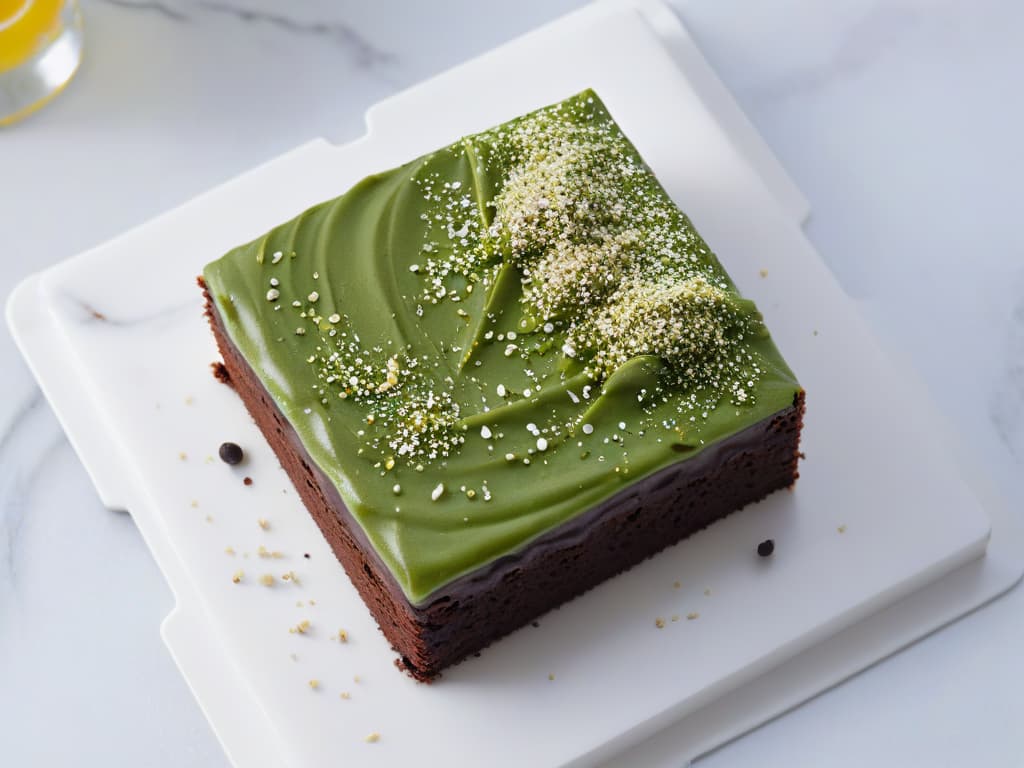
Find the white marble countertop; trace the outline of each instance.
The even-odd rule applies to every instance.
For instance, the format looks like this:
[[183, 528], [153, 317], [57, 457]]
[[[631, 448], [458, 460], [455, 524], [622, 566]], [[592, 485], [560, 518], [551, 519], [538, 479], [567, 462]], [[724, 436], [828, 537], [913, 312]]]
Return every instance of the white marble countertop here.
[[[1024, 6], [1014, 0], [862, 0], [717, 3], [712, 0], [674, 0], [675, 7], [718, 72], [813, 204], [810, 237], [892, 351], [908, 356], [972, 453], [980, 457], [1015, 510], [1024, 510], [1024, 241], [1016, 201], [1024, 171], [1024, 107], [1017, 94], [1024, 65]], [[102, 241], [315, 135], [345, 141], [362, 133], [362, 113], [373, 102], [578, 6], [578, 0], [492, 4], [453, 0], [437, 3], [217, 0], [84, 0], [88, 53], [83, 69], [69, 91], [41, 114], [0, 134], [0, 225], [4, 234], [0, 293], [5, 294], [23, 277]], [[8, 336], [0, 333], [0, 740], [5, 765], [227, 766], [226, 760], [160, 639], [157, 629], [173, 600], [129, 516], [105, 511]], [[707, 765], [1018, 765], [1024, 762], [1024, 590], [1020, 589], [701, 761]]]

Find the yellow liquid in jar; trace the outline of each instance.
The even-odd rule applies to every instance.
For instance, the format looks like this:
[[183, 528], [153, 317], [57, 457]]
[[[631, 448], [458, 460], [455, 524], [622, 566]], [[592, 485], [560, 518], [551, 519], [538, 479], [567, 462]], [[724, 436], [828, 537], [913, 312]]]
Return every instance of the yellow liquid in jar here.
[[0, 0], [0, 73], [14, 68], [22, 64], [56, 37], [61, 31], [60, 15], [65, 0]]

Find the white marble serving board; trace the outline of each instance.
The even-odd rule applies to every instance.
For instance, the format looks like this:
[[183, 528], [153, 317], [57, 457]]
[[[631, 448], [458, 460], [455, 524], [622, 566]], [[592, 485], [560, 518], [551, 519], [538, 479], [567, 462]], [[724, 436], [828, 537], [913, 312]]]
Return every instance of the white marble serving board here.
[[[1008, 586], [1020, 572], [986, 570], [990, 523], [919, 388], [881, 353], [861, 319], [798, 228], [807, 205], [713, 77], [677, 22], [653, 4], [606, 3], [584, 10], [375, 107], [366, 138], [343, 147], [311, 142], [119, 238], [26, 281], [13, 296], [8, 315], [21, 347], [107, 505], [130, 510], [174, 591], [178, 605], [163, 627], [164, 637], [235, 765], [243, 766], [397, 765], [410, 760], [456, 766], [591, 765], [695, 711], [667, 738], [671, 753], [691, 756], [849, 673]], [[802, 478], [794, 493], [779, 493], [615, 579], [452, 670], [433, 686], [417, 685], [391, 667], [392, 654], [233, 392], [212, 380], [207, 364], [216, 357], [193, 279], [205, 262], [322, 199], [338, 194], [364, 175], [589, 86], [594, 86], [676, 200], [689, 212], [745, 294], [758, 301], [780, 346], [809, 392]], [[953, 600], [904, 627], [879, 622], [901, 599], [946, 575], [939, 583], [976, 571]], [[249, 462], [236, 470], [208, 458], [225, 438], [247, 447]], [[708, 704], [746, 682], [753, 694], [725, 711]], [[800, 687], [764, 681], [803, 658], [813, 661], [788, 677]], [[291, 570], [301, 581], [262, 587], [256, 578]], [[778, 552], [767, 562], [753, 555], [758, 540], [775, 538]], [[891, 636], [848, 643], [861, 626]], [[257, 557], [258, 546], [284, 553], [282, 560]], [[305, 618], [313, 623], [305, 636], [287, 631]], [[824, 669], [828, 647], [844, 661]], [[350, 633], [347, 645], [331, 639], [340, 627]]]

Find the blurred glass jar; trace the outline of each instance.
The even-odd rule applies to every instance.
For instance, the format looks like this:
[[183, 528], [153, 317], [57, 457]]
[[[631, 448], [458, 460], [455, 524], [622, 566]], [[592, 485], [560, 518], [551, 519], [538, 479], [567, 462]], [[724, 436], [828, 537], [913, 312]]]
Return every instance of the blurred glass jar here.
[[0, 126], [12, 123], [30, 114], [45, 104], [62, 90], [71, 79], [80, 64], [82, 41], [81, 18], [76, 0], [0, 0]]

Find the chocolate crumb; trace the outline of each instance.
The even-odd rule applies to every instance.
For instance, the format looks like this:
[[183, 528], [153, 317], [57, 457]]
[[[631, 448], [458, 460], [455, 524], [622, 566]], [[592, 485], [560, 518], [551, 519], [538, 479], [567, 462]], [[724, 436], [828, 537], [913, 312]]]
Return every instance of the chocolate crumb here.
[[303, 555], [305, 559], [310, 559], [311, 557], [309, 553], [304, 553], [304, 555]]
[[243, 484], [246, 486], [250, 486], [254, 483], [251, 477], [246, 476], [243, 480]]
[[767, 539], [759, 544], [757, 547], [757, 554], [762, 557], [768, 557], [773, 554], [775, 546], [773, 539]]
[[226, 384], [230, 384], [230, 375], [225, 365], [221, 362], [213, 362], [211, 366], [214, 378], [220, 382]]
[[244, 458], [244, 454], [242, 448], [234, 442], [225, 442], [220, 445], [218, 453], [222, 461], [233, 466], [241, 463]]

